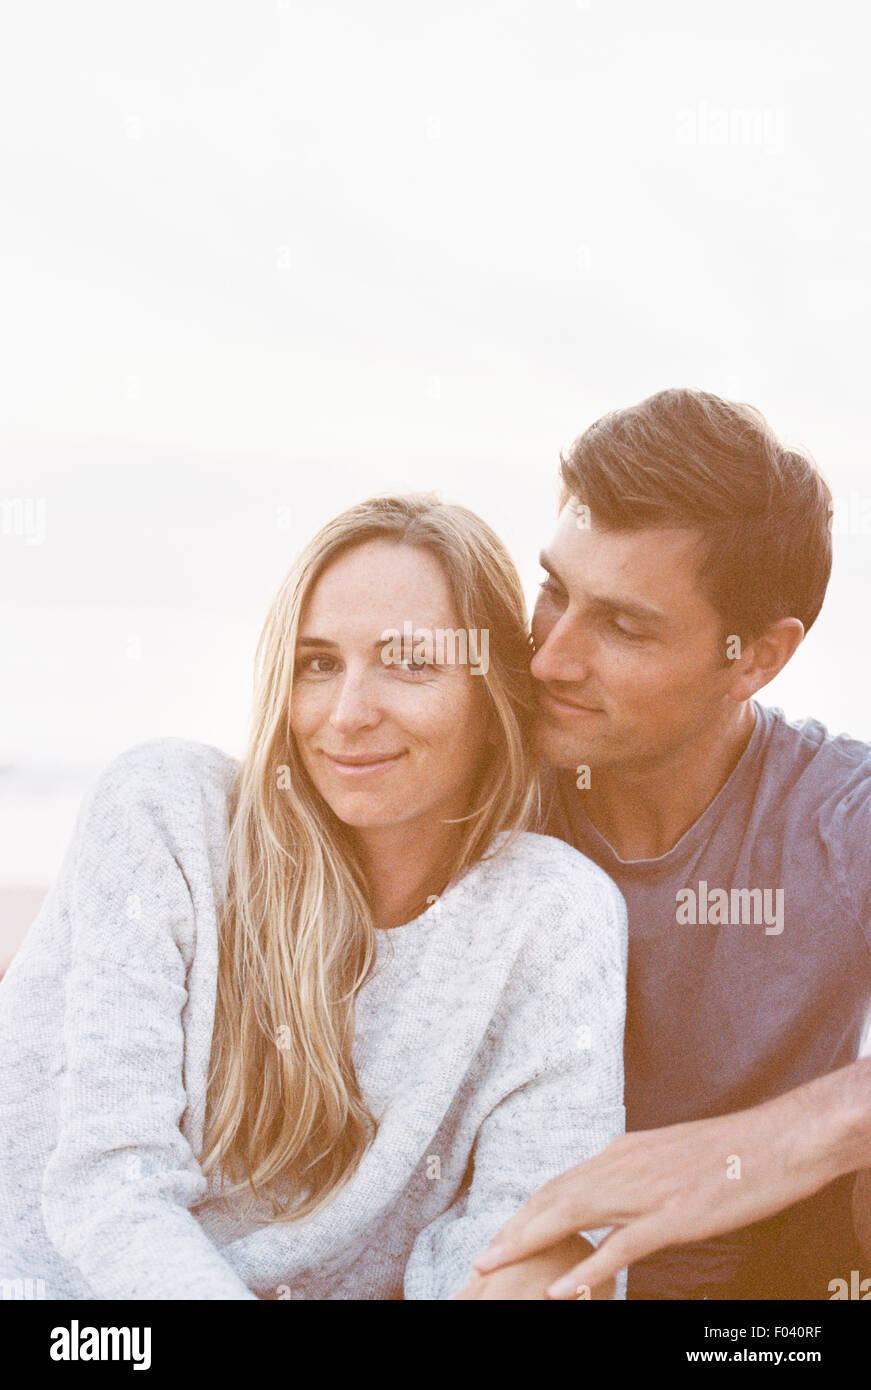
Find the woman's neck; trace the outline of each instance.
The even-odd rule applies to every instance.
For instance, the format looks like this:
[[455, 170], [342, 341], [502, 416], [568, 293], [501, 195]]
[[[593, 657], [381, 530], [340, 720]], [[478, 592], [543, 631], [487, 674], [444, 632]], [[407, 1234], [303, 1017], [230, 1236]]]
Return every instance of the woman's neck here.
[[354, 835], [370, 886], [374, 922], [377, 928], [386, 929], [402, 925], [420, 915], [447, 886], [464, 827], [426, 819], [420, 823], [354, 830]]

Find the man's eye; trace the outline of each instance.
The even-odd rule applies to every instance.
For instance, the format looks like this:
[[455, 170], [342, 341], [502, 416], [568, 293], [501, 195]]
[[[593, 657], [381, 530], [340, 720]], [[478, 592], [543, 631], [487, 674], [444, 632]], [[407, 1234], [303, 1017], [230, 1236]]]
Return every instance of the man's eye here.
[[636, 641], [636, 642], [645, 640], [645, 634], [635, 632], [623, 627], [615, 620], [611, 620], [608, 625], [622, 638], [631, 642]]
[[433, 664], [424, 660], [418, 661], [412, 658], [408, 658], [399, 662], [399, 669], [408, 674], [419, 674], [433, 670]]

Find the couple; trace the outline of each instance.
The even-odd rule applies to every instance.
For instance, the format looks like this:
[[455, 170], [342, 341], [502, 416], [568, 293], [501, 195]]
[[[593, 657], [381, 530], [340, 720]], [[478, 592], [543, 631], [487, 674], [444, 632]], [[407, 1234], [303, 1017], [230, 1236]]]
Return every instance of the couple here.
[[[818, 1298], [867, 1259], [856, 1236], [868, 1216], [856, 1172], [871, 1163], [871, 1062], [857, 1059], [871, 991], [868, 848], [871, 825], [871, 748], [753, 701], [790, 658], [819, 611], [831, 567], [831, 496], [811, 463], [780, 445], [758, 413], [703, 392], [670, 389], [591, 425], [562, 460], [562, 495], [529, 638], [520, 581], [505, 548], [480, 517], [424, 496], [377, 498], [341, 514], [309, 544], [278, 593], [258, 644], [253, 721], [242, 766], [213, 748], [170, 738], [135, 747], [109, 764], [84, 806], [58, 880], [0, 987], [0, 1279], [40, 1280], [49, 1299], [271, 1299]], [[781, 931], [762, 909], [780, 893]]]

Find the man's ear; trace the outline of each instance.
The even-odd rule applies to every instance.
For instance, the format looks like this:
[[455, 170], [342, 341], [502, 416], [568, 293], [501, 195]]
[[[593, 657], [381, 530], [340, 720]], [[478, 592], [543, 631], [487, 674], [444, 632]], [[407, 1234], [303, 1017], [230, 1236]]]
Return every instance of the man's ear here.
[[739, 639], [730, 637], [727, 641], [727, 655], [735, 662], [728, 694], [735, 700], [742, 703], [775, 678], [795, 653], [804, 636], [804, 626], [798, 618], [786, 617], [772, 624], [757, 638], [742, 647]]

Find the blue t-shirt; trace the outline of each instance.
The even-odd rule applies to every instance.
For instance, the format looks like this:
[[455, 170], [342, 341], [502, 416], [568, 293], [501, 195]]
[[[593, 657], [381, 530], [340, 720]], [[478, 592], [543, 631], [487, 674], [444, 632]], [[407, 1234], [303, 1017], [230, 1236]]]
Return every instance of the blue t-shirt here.
[[[566, 840], [601, 866], [618, 884], [627, 902], [629, 925], [628, 997], [625, 1048], [627, 1129], [639, 1130], [727, 1113], [759, 1103], [856, 1060], [871, 1011], [871, 746], [846, 736], [833, 737], [815, 720], [795, 722], [755, 701], [756, 721], [747, 749], [711, 804], [668, 853], [652, 860], [622, 861], [589, 821], [574, 771], [545, 771], [549, 833]], [[810, 1264], [856, 1257], [849, 1212], [850, 1177], [774, 1219], [720, 1239], [649, 1260], [649, 1296], [827, 1297], [828, 1279], [850, 1276], [837, 1268], [812, 1272]], [[779, 1250], [807, 1249], [804, 1268], [765, 1294], [765, 1259], [780, 1264]], [[731, 1292], [689, 1292], [711, 1285]]]

